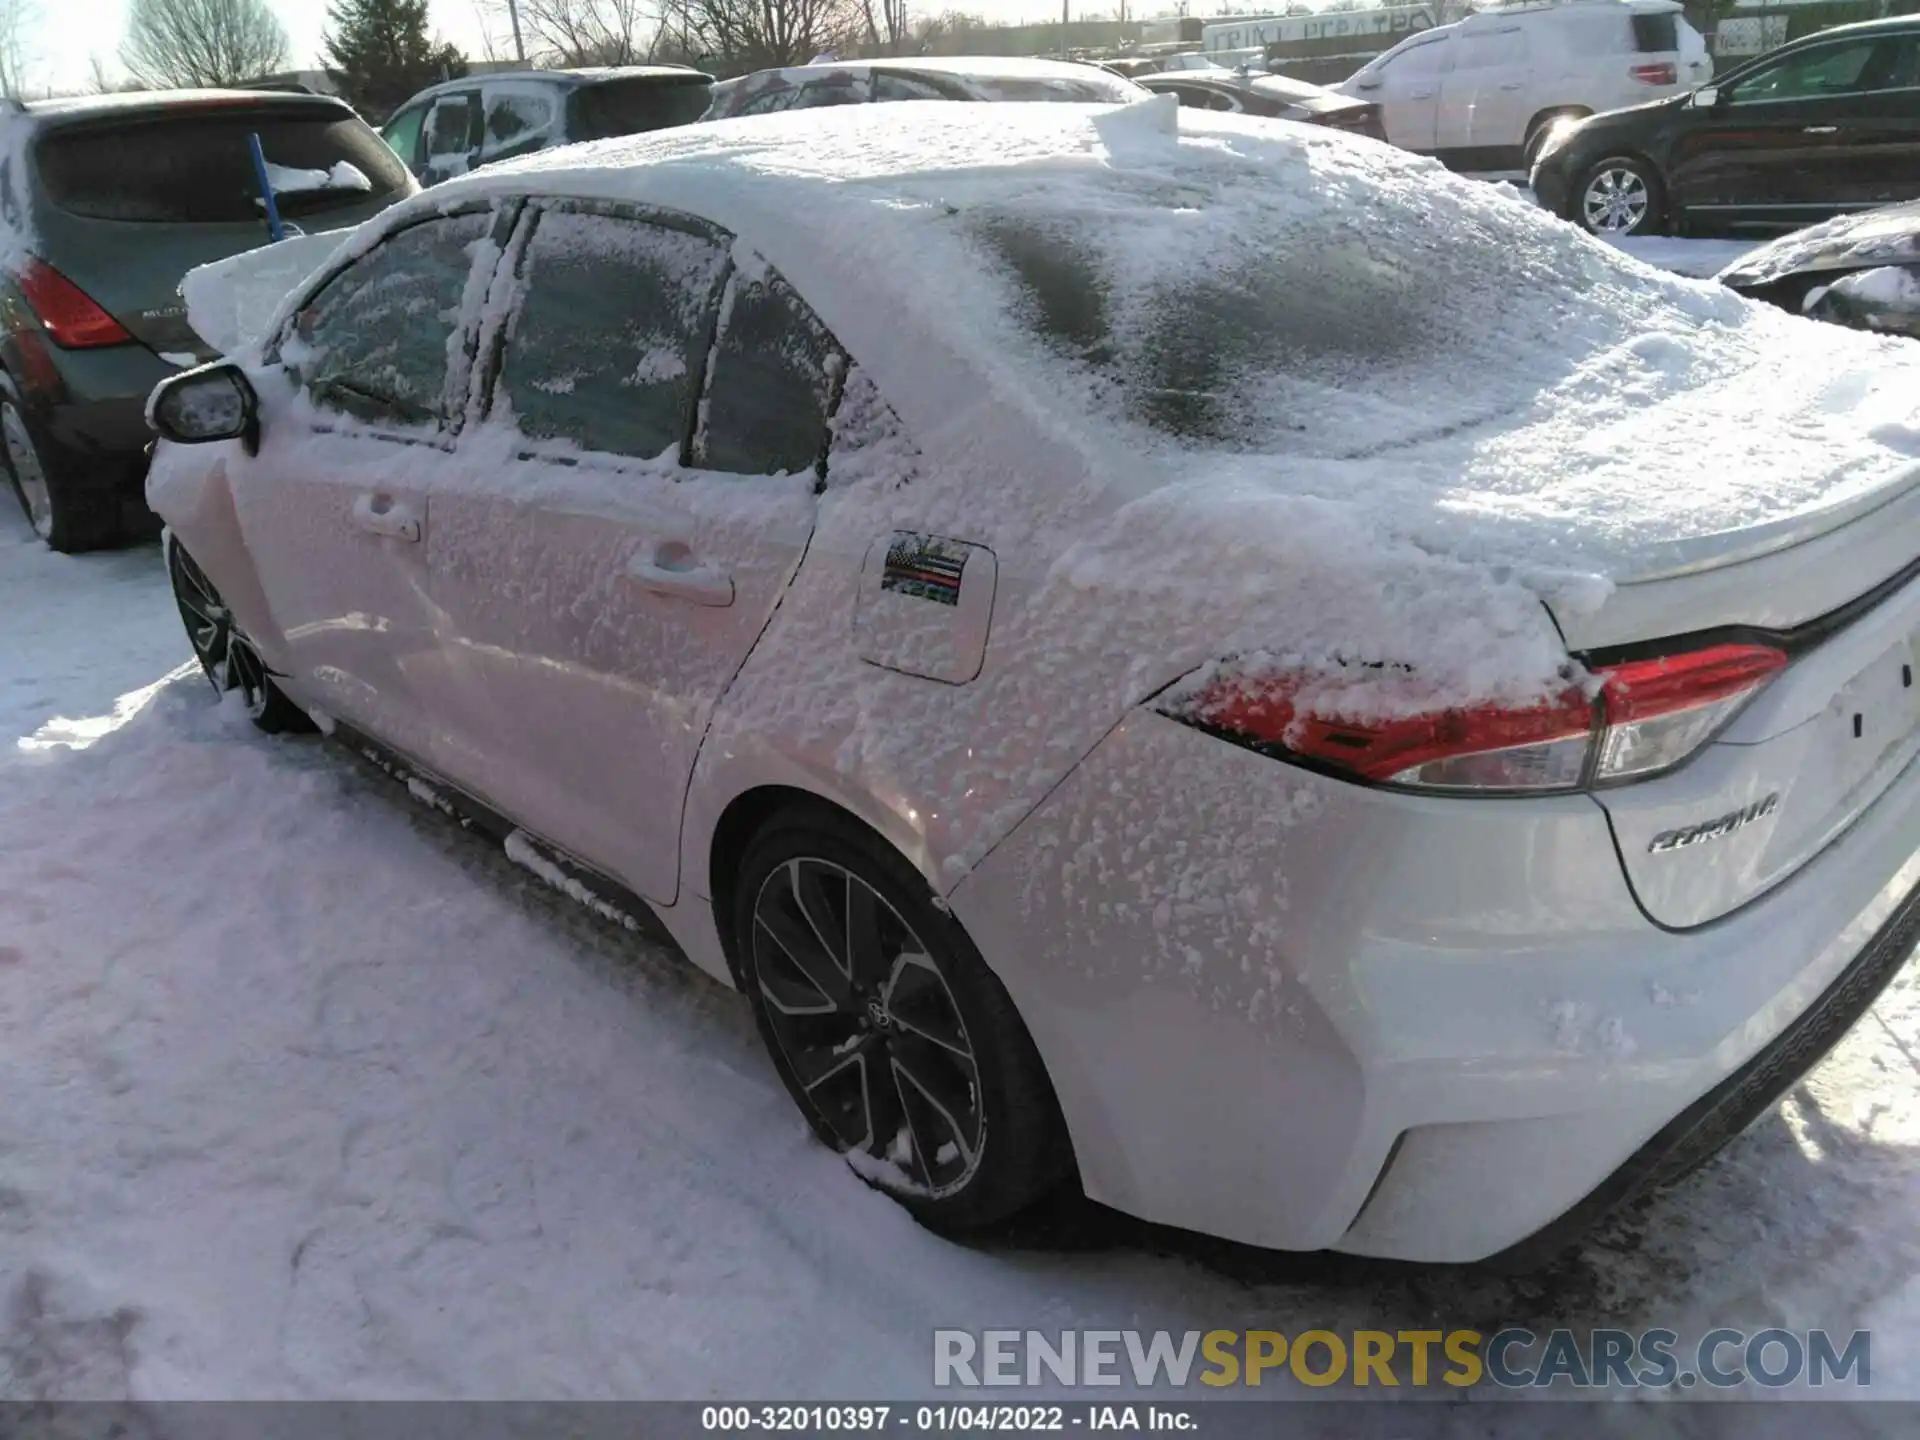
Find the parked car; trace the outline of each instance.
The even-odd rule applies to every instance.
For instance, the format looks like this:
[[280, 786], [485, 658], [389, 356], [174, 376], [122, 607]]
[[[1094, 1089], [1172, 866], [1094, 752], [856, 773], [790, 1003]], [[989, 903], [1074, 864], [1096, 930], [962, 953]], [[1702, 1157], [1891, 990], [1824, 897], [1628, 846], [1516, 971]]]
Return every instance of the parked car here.
[[1845, 215], [1782, 237], [1745, 254], [1722, 271], [1717, 279], [1740, 293], [1807, 316], [1860, 329], [1920, 338], [1920, 200], [1856, 215]]
[[1137, 82], [1152, 92], [1174, 94], [1183, 107], [1242, 113], [1328, 126], [1386, 140], [1378, 106], [1306, 82], [1254, 72], [1218, 70], [1144, 76]]
[[1686, 95], [1557, 127], [1543, 146], [1531, 176], [1535, 194], [1547, 208], [1595, 232], [1619, 235], [1708, 228], [1784, 230], [1830, 216], [1920, 197], [1920, 148], [1912, 140], [1920, 121], [1920, 18], [1910, 17], [1832, 28], [1775, 50]]
[[1335, 89], [1379, 105], [1388, 137], [1396, 146], [1436, 156], [1453, 168], [1474, 171], [1525, 169], [1555, 121], [1616, 109], [1692, 89], [1712, 76], [1704, 40], [1685, 19], [1677, 0], [1569, 0], [1541, 5], [1502, 5], [1411, 35], [1364, 66]]
[[269, 729], [314, 717], [504, 843], [510, 856], [620, 914], [656, 913], [696, 965], [745, 992], [777, 1073], [818, 1136], [920, 1217], [952, 1227], [992, 1221], [1069, 1179], [1129, 1214], [1260, 1245], [1445, 1261], [1543, 1252], [1615, 1201], [1696, 1165], [1792, 1086], [1905, 964], [1920, 928], [1920, 709], [1904, 682], [1920, 620], [1909, 431], [1868, 423], [1920, 366], [1755, 306], [1733, 316], [1541, 213], [1391, 150], [1246, 117], [1149, 106], [925, 105], [910, 124], [873, 105], [734, 121], [476, 172], [375, 219], [298, 294], [259, 351], [163, 383], [151, 490], [188, 635], [208, 672]]
[[150, 434], [144, 420], [145, 401], [159, 379], [211, 356], [188, 322], [177, 288], [189, 268], [269, 243], [269, 231], [248, 137], [258, 135], [281, 215], [294, 228], [325, 229], [357, 223], [419, 188], [373, 131], [337, 98], [264, 92], [148, 92], [39, 102], [0, 115], [0, 227], [5, 243], [0, 279], [0, 436], [7, 479], [34, 529], [57, 551], [102, 546], [153, 522], [140, 495]]
[[707, 108], [714, 77], [683, 66], [638, 66], [630, 67], [508, 72], [445, 82], [420, 92], [399, 109], [383, 127], [383, 137], [424, 185], [432, 185], [480, 166], [560, 145], [672, 127], [697, 121]]
[[951, 101], [1058, 101], [1092, 103], [1126, 103], [1144, 97], [1136, 83], [1091, 64], [1013, 57], [918, 57], [908, 60], [833, 62], [760, 71], [715, 85], [706, 120], [872, 101], [946, 100]]

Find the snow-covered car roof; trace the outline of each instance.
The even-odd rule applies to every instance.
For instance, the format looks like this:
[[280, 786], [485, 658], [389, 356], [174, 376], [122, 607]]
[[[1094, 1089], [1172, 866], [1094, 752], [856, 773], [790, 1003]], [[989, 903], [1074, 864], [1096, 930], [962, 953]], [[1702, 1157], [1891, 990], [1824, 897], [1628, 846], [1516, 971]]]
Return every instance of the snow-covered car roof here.
[[1179, 107], [1159, 96], [1127, 107], [922, 104], [908, 126], [892, 105], [833, 107], [670, 130], [552, 151], [479, 171], [393, 208], [374, 230], [497, 193], [597, 197], [690, 211], [724, 227], [786, 275], [872, 376], [928, 456], [1029, 484], [1109, 482], [1143, 490], [1197, 479], [1353, 505], [1452, 554], [1610, 580], [1684, 566], [1694, 544], [1780, 544], [1812, 515], [1868, 504], [1914, 473], [1920, 450], [1920, 354], [1907, 343], [1807, 325], [1709, 283], [1662, 274], [1489, 187], [1365, 139]]

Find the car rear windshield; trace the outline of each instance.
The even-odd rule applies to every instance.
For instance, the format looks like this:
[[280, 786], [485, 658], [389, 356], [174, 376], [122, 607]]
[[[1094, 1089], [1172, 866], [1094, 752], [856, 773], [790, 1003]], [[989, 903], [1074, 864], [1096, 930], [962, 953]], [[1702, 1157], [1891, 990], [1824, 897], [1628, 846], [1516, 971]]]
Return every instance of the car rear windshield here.
[[648, 78], [613, 81], [580, 87], [572, 96], [571, 138], [578, 140], [608, 138], [689, 124], [701, 118], [710, 104], [712, 81], [691, 75], [683, 79]]
[[247, 138], [258, 133], [274, 181], [281, 214], [294, 217], [394, 198], [406, 189], [406, 170], [387, 146], [362, 120], [332, 112], [304, 115], [264, 114], [257, 112], [143, 116], [137, 121], [53, 130], [37, 141], [34, 156], [42, 192], [55, 206], [77, 216], [128, 222], [181, 223], [241, 223], [259, 219], [264, 211]]
[[1552, 355], [1574, 325], [1582, 346], [1605, 347], [1634, 336], [1635, 317], [1666, 303], [1655, 284], [1640, 296], [1620, 292], [1597, 248], [1561, 243], [1528, 208], [1467, 189], [1437, 188], [1412, 171], [1378, 182], [1370, 153], [1305, 152], [1273, 161], [1269, 175], [1237, 156], [1181, 147], [1178, 168], [1161, 175], [1093, 172], [1004, 201], [967, 202], [952, 187], [941, 191], [971, 265], [928, 254], [928, 269], [983, 270], [999, 303], [967, 307], [976, 316], [997, 312], [1013, 323], [983, 336], [995, 354], [1037, 364], [1055, 404], [1142, 430], [1142, 439], [1189, 451], [1344, 458], [1433, 438], [1524, 407], [1554, 381]]
[[1676, 14], [1670, 13], [1636, 13], [1630, 16], [1635, 50], [1642, 53], [1670, 53], [1679, 50], [1679, 34]]

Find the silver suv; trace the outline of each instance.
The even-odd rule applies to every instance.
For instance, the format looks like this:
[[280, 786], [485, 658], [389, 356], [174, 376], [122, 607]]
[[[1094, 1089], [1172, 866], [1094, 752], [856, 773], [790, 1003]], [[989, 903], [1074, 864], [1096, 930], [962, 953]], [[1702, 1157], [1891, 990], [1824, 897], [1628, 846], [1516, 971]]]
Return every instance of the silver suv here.
[[700, 119], [708, 107], [714, 77], [681, 65], [510, 72], [445, 82], [418, 93], [395, 113], [380, 133], [423, 185], [432, 185], [485, 164], [564, 144], [668, 128]]

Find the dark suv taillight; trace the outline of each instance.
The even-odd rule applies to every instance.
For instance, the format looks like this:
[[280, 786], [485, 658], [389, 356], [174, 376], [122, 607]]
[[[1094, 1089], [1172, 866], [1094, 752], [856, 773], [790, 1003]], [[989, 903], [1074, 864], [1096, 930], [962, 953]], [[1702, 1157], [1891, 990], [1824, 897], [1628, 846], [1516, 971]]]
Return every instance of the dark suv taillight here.
[[1162, 713], [1234, 741], [1366, 782], [1427, 791], [1495, 793], [1569, 791], [1642, 779], [1673, 769], [1698, 751], [1788, 663], [1784, 652], [1758, 644], [1724, 644], [1658, 657], [1595, 667], [1552, 699], [1536, 704], [1423, 707], [1412, 697], [1410, 673], [1358, 667], [1347, 678], [1283, 671], [1249, 675], [1228, 664], [1196, 686], [1177, 687], [1156, 704]]
[[98, 348], [128, 343], [132, 337], [109, 313], [63, 274], [37, 257], [29, 257], [18, 274], [21, 291], [53, 342], [65, 349]]

